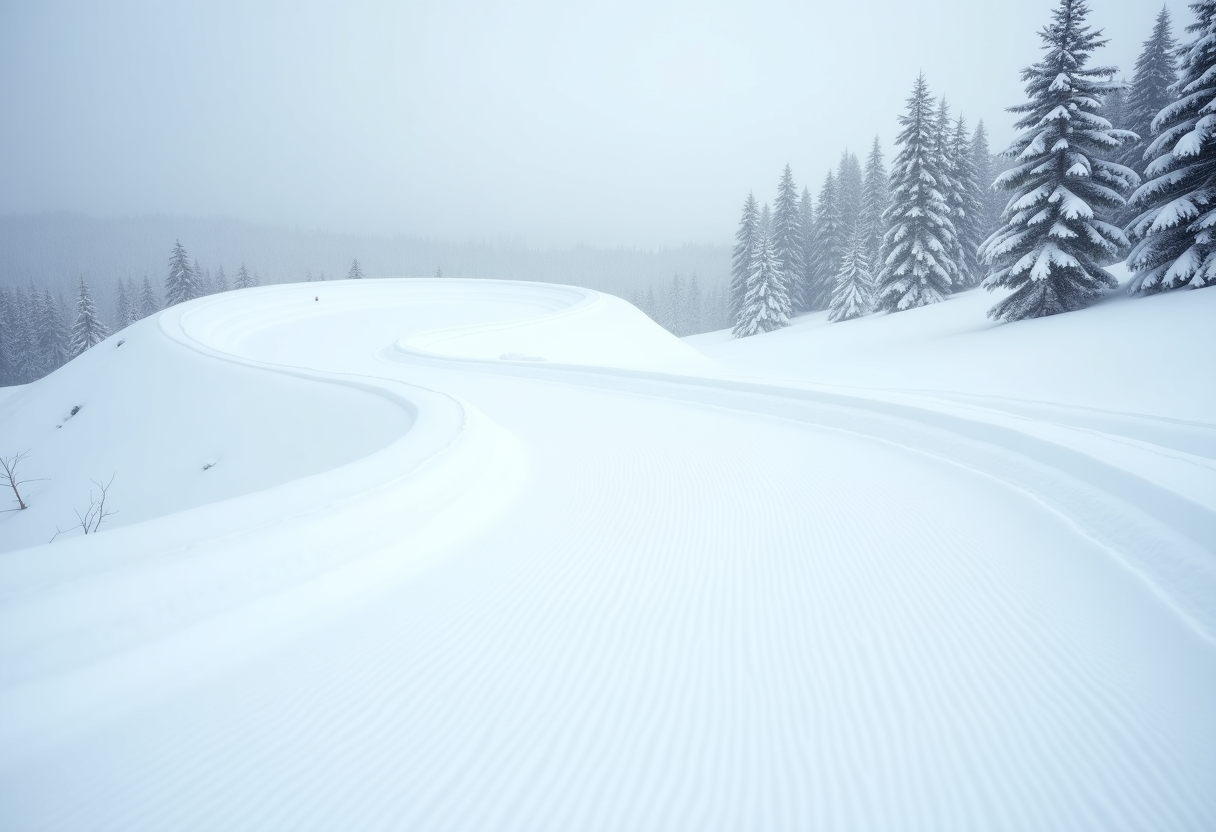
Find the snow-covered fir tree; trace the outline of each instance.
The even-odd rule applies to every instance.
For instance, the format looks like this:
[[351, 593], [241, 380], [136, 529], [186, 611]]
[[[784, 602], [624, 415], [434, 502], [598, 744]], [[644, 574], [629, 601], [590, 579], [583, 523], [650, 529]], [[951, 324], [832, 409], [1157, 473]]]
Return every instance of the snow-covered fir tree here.
[[889, 205], [889, 182], [879, 138], [876, 135], [867, 158], [863, 178], [862, 202], [860, 220], [860, 230], [863, 236], [864, 254], [871, 270], [875, 270], [878, 263], [882, 239], [885, 230], [883, 215]]
[[1181, 50], [1180, 75], [1173, 92], [1179, 97], [1159, 112], [1151, 125], [1155, 136], [1147, 148], [1146, 180], [1130, 198], [1132, 210], [1139, 212], [1127, 227], [1135, 244], [1127, 260], [1133, 277], [1128, 286], [1129, 294], [1151, 294], [1178, 288], [1197, 288], [1216, 285], [1216, 244], [1212, 230], [1216, 225], [1216, 133], [1212, 109], [1216, 94], [1216, 0], [1202, 0], [1190, 4], [1197, 20], [1186, 28], [1195, 38]]
[[954, 229], [954, 246], [950, 253], [950, 257], [959, 271], [950, 290], [957, 291], [964, 288], [965, 275], [961, 272], [964, 254], [960, 237], [959, 216], [956, 212], [961, 206], [961, 185], [957, 176], [957, 161], [954, 156], [953, 135], [953, 123], [951, 119], [950, 110], [946, 97], [941, 96], [935, 118], [934, 142], [938, 168], [938, 188], [941, 192], [947, 209], [947, 214]]
[[363, 279], [364, 275], [356, 257], [352, 263], [347, 275], [347, 279]]
[[9, 308], [6, 322], [8, 359], [13, 384], [24, 384], [36, 380], [40, 374], [35, 332], [37, 323], [31, 298], [21, 287], [16, 287], [10, 296], [8, 304]]
[[674, 274], [668, 288], [665, 309], [665, 319], [662, 323], [669, 332], [679, 337], [687, 336], [686, 305], [685, 290], [680, 275]]
[[180, 241], [176, 241], [169, 263], [169, 270], [165, 286], [165, 306], [171, 306], [194, 299], [199, 296], [192, 267], [189, 262], [186, 252]]
[[706, 304], [695, 273], [691, 275], [687, 289], [685, 304], [685, 322], [687, 335], [697, 334], [706, 331], [704, 316]]
[[52, 372], [67, 362], [69, 357], [69, 347], [68, 332], [58, 304], [49, 289], [44, 289], [41, 298], [37, 336], [43, 375]]
[[774, 330], [788, 325], [791, 308], [780, 263], [777, 259], [771, 234], [768, 229], [763, 229], [757, 243], [744, 304], [734, 329], [735, 338], [744, 337]]
[[215, 293], [227, 292], [230, 288], [227, 277], [222, 264], [217, 267], [217, 270], [213, 278], [213, 284], [212, 288]]
[[993, 186], [997, 172], [995, 161], [992, 154], [986, 128], [982, 119], [978, 123], [971, 140], [971, 157], [979, 190], [981, 217], [979, 224], [981, 231], [981, 240], [986, 238], [1001, 224], [1001, 217], [1006, 200], [1001, 192]]
[[829, 304], [845, 241], [845, 231], [840, 213], [840, 202], [836, 175], [829, 169], [816, 204], [814, 250], [814, 259], [811, 282], [807, 295], [807, 308], [811, 310], [825, 309]]
[[149, 278], [145, 275], [143, 279], [139, 300], [139, 318], [143, 319], [155, 313], [160, 310], [160, 303], [151, 284]]
[[871, 311], [872, 291], [872, 277], [866, 256], [866, 236], [863, 224], [859, 222], [854, 225], [853, 232], [843, 254], [839, 271], [837, 275], [829, 309], [828, 320], [832, 322], [847, 320], [865, 315]]
[[16, 378], [15, 344], [15, 328], [13, 322], [13, 302], [10, 292], [0, 287], [0, 386], [9, 386], [22, 383]]
[[211, 294], [212, 290], [210, 283], [210, 273], [202, 267], [197, 259], [195, 259], [191, 268], [197, 298], [206, 295]]
[[109, 333], [101, 321], [82, 274], [79, 280], [75, 322], [72, 328], [69, 345], [69, 355], [74, 358], [101, 342]]
[[810, 310], [810, 302], [815, 256], [814, 202], [808, 187], [804, 186], [799, 204], [801, 219], [802, 272], [790, 300], [794, 313], [801, 314]]
[[1138, 174], [1144, 174], [1146, 167], [1145, 152], [1153, 135], [1152, 124], [1157, 115], [1176, 99], [1169, 89], [1177, 82], [1177, 44], [1172, 34], [1171, 18], [1167, 7], [1163, 6], [1157, 17], [1150, 37], [1143, 45], [1143, 49], [1136, 63], [1133, 77], [1123, 105], [1122, 120], [1116, 126], [1137, 134], [1139, 139], [1126, 141], [1117, 158], [1120, 163], [1132, 169]]
[[234, 288], [238, 290], [253, 287], [256, 283], [243, 262], [239, 268], [234, 281]]
[[735, 236], [735, 242], [732, 252], [732, 260], [730, 286], [730, 308], [732, 319], [738, 315], [742, 308], [747, 289], [747, 285], [759, 232], [759, 209], [753, 193], [749, 193], [742, 210], [742, 214]]
[[837, 187], [838, 213], [841, 224], [841, 257], [852, 235], [854, 227], [860, 218], [863, 201], [863, 176], [860, 164], [856, 155], [847, 150], [842, 155], [837, 171]]
[[115, 330], [119, 331], [126, 328], [129, 324], [133, 322], [132, 314], [132, 310], [125, 281], [121, 278], [117, 281], [115, 297]]
[[977, 285], [982, 276], [978, 252], [987, 235], [982, 223], [982, 193], [975, 168], [971, 151], [971, 141], [964, 118], [960, 114], [955, 123], [949, 154], [953, 170], [954, 189], [952, 195], [953, 202], [951, 212], [959, 248], [959, 254], [955, 261], [959, 272], [958, 290], [968, 289]]
[[1126, 203], [1124, 198], [1138, 181], [1135, 172], [1109, 160], [1129, 134], [1112, 128], [1100, 112], [1102, 97], [1112, 88], [1113, 67], [1088, 67], [1091, 54], [1105, 42], [1098, 31], [1084, 24], [1089, 12], [1086, 0], [1060, 0], [1049, 25], [1040, 33], [1046, 56], [1022, 72], [1029, 101], [1010, 110], [1024, 115], [1014, 126], [1020, 131], [1005, 154], [1018, 162], [998, 178], [997, 184], [1010, 193], [1003, 226], [985, 242], [982, 254], [991, 272], [983, 284], [988, 290], [1013, 289], [1012, 293], [989, 310], [990, 317], [1011, 322], [1081, 309], [1116, 281], [1103, 267], [1119, 257], [1129, 244], [1122, 230], [1105, 220]]
[[774, 250], [784, 278], [787, 297], [792, 299], [796, 297], [803, 269], [801, 216], [798, 193], [793, 179], [791, 167], [786, 164], [779, 182], [777, 198], [774, 205], [772, 235]]
[[936, 137], [937, 121], [926, 80], [921, 73], [907, 102], [907, 113], [899, 118], [902, 129], [896, 141], [900, 149], [893, 162], [891, 181], [891, 203], [883, 217], [886, 226], [880, 258], [882, 264], [876, 279], [875, 307], [892, 313], [941, 301], [952, 289], [959, 273], [952, 256], [957, 249], [954, 228], [939, 183], [942, 179]]

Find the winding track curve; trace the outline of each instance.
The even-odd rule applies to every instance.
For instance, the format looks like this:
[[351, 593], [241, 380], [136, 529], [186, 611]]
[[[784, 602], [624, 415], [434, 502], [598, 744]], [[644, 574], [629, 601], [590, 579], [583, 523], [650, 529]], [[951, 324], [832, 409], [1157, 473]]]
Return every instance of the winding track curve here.
[[[183, 592], [156, 641], [80, 639], [97, 619], [50, 627], [64, 600], [49, 589], [6, 607], [4, 655], [24, 667], [0, 693], [10, 746], [0, 785], [0, 819], [6, 828], [768, 828], [1209, 828], [1216, 824], [1216, 657], [1211, 638], [1211, 508], [1100, 457], [998, 418], [917, 401], [724, 379], [668, 347], [618, 300], [582, 290], [526, 284], [381, 281], [325, 288], [325, 304], [307, 304], [315, 287], [276, 287], [199, 302], [161, 315], [167, 335], [219, 359], [397, 397], [416, 419], [401, 443], [307, 484], [291, 522], [263, 517], [197, 544], [206, 572], [164, 565], [176, 526], [113, 531], [144, 541], [147, 564], [76, 586], [73, 602], [113, 625], [131, 612], [103, 602]], [[41, 668], [35, 659], [50, 642], [80, 666]], [[611, 331], [636, 325], [640, 348], [622, 353]], [[484, 320], [464, 322], [474, 296]]]

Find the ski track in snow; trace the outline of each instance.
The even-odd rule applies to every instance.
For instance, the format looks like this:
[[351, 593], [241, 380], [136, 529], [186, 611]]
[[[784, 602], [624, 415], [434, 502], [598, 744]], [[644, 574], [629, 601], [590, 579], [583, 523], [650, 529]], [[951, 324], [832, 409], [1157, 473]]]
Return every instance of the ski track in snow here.
[[[279, 499], [292, 483], [231, 501], [226, 514], [208, 506], [69, 543], [94, 558], [93, 575], [56, 574], [55, 547], [28, 549], [48, 561], [30, 573], [1, 562], [0, 655], [26, 668], [0, 678], [0, 827], [7, 829], [1202, 829], [1216, 826], [1216, 662], [1210, 493], [1176, 504], [1170, 470], [1141, 472], [1137, 449], [1204, 467], [1203, 425], [1182, 426], [1201, 438], [1146, 446], [1154, 429], [1123, 413], [1046, 418], [1050, 404], [968, 400], [942, 393], [845, 391], [721, 377], [614, 299], [565, 286], [418, 280], [339, 285], [272, 287], [209, 299], [162, 313], [161, 329], [215, 359], [396, 397], [415, 412], [405, 438]], [[120, 623], [172, 592], [191, 597], [145, 628]], [[623, 329], [644, 346], [623, 354], [614, 341]], [[117, 631], [97, 644], [83, 633], [108, 623]], [[179, 565], [183, 528], [197, 556]], [[69, 608], [79, 619], [71, 628], [54, 623]], [[1073, 429], [1098, 443], [1070, 445]], [[122, 548], [148, 537], [143, 556]], [[259, 511], [220, 522], [251, 503]]]

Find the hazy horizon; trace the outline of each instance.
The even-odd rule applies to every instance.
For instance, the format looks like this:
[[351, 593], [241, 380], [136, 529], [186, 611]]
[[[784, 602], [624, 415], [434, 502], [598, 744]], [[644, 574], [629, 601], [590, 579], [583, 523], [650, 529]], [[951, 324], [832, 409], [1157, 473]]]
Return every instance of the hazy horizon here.
[[[877, 133], [889, 161], [899, 112], [918, 71], [973, 125], [983, 117], [996, 151], [1012, 136], [1007, 107], [1023, 100], [1019, 70], [1040, 57], [1038, 30], [1047, 23], [1053, 2], [991, 5], [940, 0], [909, 5], [618, 3], [607, 5], [441, 3], [379, 4], [153, 4], [84, 7], [61, 3], [7, 3], [0, 11], [0, 101], [12, 127], [0, 137], [0, 215], [64, 210], [102, 217], [150, 216], [226, 217], [258, 224], [381, 237], [405, 235], [454, 241], [506, 241], [542, 249], [580, 245], [645, 249], [729, 242], [745, 193], [770, 198], [783, 164], [792, 164], [798, 185], [815, 191], [846, 146], [861, 155]], [[1093, 1], [1090, 22], [1111, 40], [1096, 62], [1117, 65], [1127, 78], [1160, 4]], [[1183, 1], [1169, 2], [1179, 36], [1191, 16]]]

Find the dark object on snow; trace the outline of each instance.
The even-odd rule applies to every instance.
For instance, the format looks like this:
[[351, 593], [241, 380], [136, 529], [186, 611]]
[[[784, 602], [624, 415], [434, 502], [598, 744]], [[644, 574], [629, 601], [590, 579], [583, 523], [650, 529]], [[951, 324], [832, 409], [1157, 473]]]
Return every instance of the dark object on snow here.
[[217, 464], [217, 461], [213, 460], [207, 462], [203, 465], [202, 470], [206, 471], [213, 467]]
[[116, 348], [121, 346], [125, 343], [125, 339], [119, 339], [116, 344]]
[[81, 407], [77, 405], [72, 408], [69, 415], [69, 418], [76, 415], [80, 411]]
[[314, 299], [314, 301], [319, 301], [319, 296], [315, 296]]

